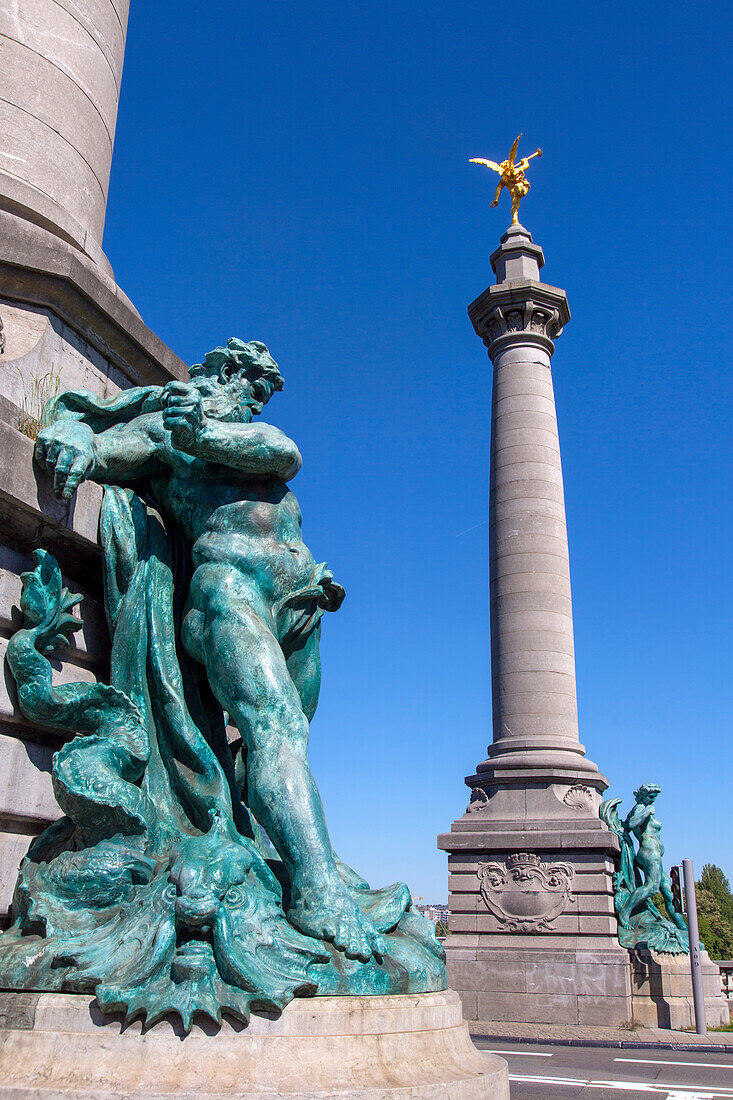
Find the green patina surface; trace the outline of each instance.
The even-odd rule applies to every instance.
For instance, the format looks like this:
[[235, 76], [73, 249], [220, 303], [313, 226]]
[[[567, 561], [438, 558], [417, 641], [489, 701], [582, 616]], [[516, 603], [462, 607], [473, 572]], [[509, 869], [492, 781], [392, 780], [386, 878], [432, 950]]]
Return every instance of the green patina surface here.
[[[23, 625], [9, 642], [8, 657], [24, 715], [71, 738], [54, 757], [53, 785], [65, 816], [36, 839], [20, 869], [13, 905], [13, 925], [0, 939], [0, 983], [4, 988], [94, 992], [102, 1008], [155, 1019], [176, 1011], [188, 1030], [197, 1011], [220, 1021], [223, 1010], [245, 1021], [252, 1007], [281, 1008], [294, 996], [411, 993], [444, 989], [444, 952], [402, 883], [376, 891], [333, 855], [321, 801], [307, 762], [308, 731], [320, 689], [319, 638], [323, 613], [338, 609], [345, 592], [302, 542], [300, 509], [288, 485], [302, 461], [296, 446], [277, 427], [252, 420], [283, 381], [264, 344], [231, 340], [191, 369], [191, 382], [129, 390], [107, 401], [83, 392], [62, 393], [54, 402], [52, 423], [40, 433], [35, 456], [54, 479], [56, 493], [68, 499], [85, 478], [106, 485], [99, 528], [104, 558], [105, 607], [112, 643], [110, 684], [53, 684], [49, 656], [64, 648], [80, 624], [54, 558], [38, 549], [35, 569], [23, 577]], [[228, 744], [224, 713], [241, 734], [241, 742]]]
[[[630, 949], [638, 947], [651, 949], [663, 954], [678, 954], [689, 953], [688, 931], [684, 918], [674, 905], [670, 879], [663, 867], [664, 848], [660, 840], [661, 823], [655, 815], [655, 801], [661, 789], [656, 784], [643, 784], [634, 794], [636, 803], [624, 821], [620, 819], [617, 808], [622, 799], [610, 799], [601, 803], [600, 817], [621, 839], [620, 867], [613, 877], [615, 907], [619, 924], [618, 934], [621, 945]], [[661, 893], [668, 916], [663, 915], [651, 899]]]

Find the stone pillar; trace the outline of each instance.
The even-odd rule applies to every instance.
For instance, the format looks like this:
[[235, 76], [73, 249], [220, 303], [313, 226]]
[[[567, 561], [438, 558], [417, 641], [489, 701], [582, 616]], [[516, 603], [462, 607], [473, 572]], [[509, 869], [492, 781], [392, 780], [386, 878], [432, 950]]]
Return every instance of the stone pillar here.
[[487, 757], [466, 781], [472, 791], [468, 810], [438, 842], [449, 854], [450, 887], [448, 952], [450, 985], [462, 994], [466, 1016], [490, 1020], [622, 1024], [632, 1019], [628, 953], [618, 945], [611, 882], [617, 839], [598, 818], [600, 795], [608, 785], [579, 742], [568, 546], [561, 462], [551, 368], [555, 341], [570, 318], [565, 292], [540, 281], [543, 253], [523, 226], [515, 224], [506, 233], [490, 260], [498, 281], [469, 306], [470, 319], [487, 348], [494, 367], [490, 467], [490, 595], [493, 738]]
[[0, 207], [42, 227], [81, 251], [111, 274], [101, 248], [124, 53], [129, 0], [17, 0], [0, 11]]
[[522, 226], [511, 226], [491, 260], [499, 282], [470, 307], [471, 321], [486, 345], [494, 366], [490, 471], [490, 571], [493, 740], [488, 759], [478, 767], [479, 775], [516, 781], [559, 769], [572, 778], [597, 777], [597, 767], [586, 759], [579, 743], [568, 548], [559, 442], [550, 362], [555, 339], [570, 318], [565, 293], [539, 282], [539, 269], [545, 264], [542, 252]]
[[[0, 519], [0, 663], [9, 637], [17, 627], [22, 572], [33, 568], [31, 551], [41, 545], [57, 556], [71, 589], [84, 593], [85, 631], [76, 637], [57, 672], [59, 683], [107, 678], [108, 642], [101, 602], [101, 567], [96, 539], [100, 492], [94, 484], [83, 484], [74, 502], [56, 502], [46, 476], [33, 467], [33, 440], [23, 433], [55, 389], [85, 389], [109, 398], [128, 386], [158, 384], [187, 376], [182, 362], [146, 325], [115, 281], [101, 246], [124, 51], [129, 0], [17, 0], [0, 5]], [[0, 676], [0, 931], [6, 926], [18, 866], [35, 835], [60, 815], [50, 782], [51, 757], [61, 744], [58, 732], [37, 728], [20, 714], [10, 673]]]

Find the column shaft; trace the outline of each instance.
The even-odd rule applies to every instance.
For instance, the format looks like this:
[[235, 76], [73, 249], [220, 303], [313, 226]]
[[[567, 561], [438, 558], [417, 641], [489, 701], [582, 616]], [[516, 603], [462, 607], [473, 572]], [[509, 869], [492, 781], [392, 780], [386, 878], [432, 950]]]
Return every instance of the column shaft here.
[[101, 247], [125, 45], [129, 0], [18, 0], [0, 13], [0, 207], [44, 227], [104, 265]]
[[495, 355], [492, 412], [490, 498], [490, 565], [493, 744], [488, 756], [527, 750], [567, 750], [580, 754], [578, 730], [569, 560], [560, 451], [549, 352], [536, 345], [511, 344]]

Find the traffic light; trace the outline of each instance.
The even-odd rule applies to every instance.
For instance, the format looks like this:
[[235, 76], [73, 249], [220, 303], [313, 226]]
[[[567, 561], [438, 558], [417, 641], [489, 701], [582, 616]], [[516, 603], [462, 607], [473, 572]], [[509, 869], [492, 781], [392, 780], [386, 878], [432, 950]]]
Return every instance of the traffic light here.
[[673, 901], [676, 911], [681, 914], [684, 912], [683, 906], [680, 873], [680, 866], [674, 866], [671, 868], [670, 875]]

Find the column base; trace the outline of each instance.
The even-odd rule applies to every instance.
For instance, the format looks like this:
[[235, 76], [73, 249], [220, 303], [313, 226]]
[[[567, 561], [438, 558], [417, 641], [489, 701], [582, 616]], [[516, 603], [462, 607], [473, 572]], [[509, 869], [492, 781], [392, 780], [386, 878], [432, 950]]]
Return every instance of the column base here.
[[293, 1000], [279, 1016], [252, 1014], [248, 1027], [225, 1021], [221, 1027], [196, 1028], [184, 1039], [173, 1022], [164, 1021], [143, 1031], [139, 1023], [126, 1027], [100, 1014], [93, 999], [81, 995], [0, 993], [0, 1100], [55, 1100], [67, 1096], [76, 1100], [169, 1100], [218, 1100], [235, 1096], [244, 1100], [337, 1100], [509, 1100], [508, 1071], [504, 1060], [478, 1051], [472, 1044], [457, 993], [449, 991], [411, 996], [329, 997]]
[[449, 935], [446, 945], [449, 980], [463, 998], [466, 1017], [509, 1022], [628, 1025], [632, 1015], [629, 955], [618, 943], [612, 879], [619, 840], [598, 817], [601, 784], [553, 775], [541, 782], [536, 775], [515, 784], [491, 782], [474, 787], [466, 813], [437, 844], [449, 853]]
[[493, 787], [525, 785], [529, 782], [548, 785], [566, 782], [570, 784], [582, 782], [601, 792], [608, 788], [608, 779], [600, 774], [595, 763], [584, 755], [583, 746], [578, 745], [578, 751], [556, 747], [545, 747], [529, 748], [519, 745], [508, 748], [504, 742], [490, 746], [489, 757], [477, 766], [476, 774], [467, 778], [466, 782], [472, 787], [481, 786], [491, 793]]

